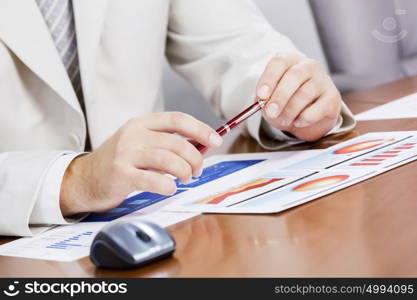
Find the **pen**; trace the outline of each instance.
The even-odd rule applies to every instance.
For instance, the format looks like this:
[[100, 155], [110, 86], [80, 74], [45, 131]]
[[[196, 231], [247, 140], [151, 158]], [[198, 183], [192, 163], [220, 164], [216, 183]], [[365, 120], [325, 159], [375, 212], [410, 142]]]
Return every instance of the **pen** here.
[[[265, 100], [257, 98], [254, 104], [253, 104], [240, 113], [225, 124], [218, 128], [216, 131], [220, 136], [223, 136], [229, 132], [240, 124], [259, 111], [263, 108], [268, 101], [268, 99]], [[201, 153], [205, 153], [207, 149], [207, 147], [201, 144], [194, 141], [190, 141]]]

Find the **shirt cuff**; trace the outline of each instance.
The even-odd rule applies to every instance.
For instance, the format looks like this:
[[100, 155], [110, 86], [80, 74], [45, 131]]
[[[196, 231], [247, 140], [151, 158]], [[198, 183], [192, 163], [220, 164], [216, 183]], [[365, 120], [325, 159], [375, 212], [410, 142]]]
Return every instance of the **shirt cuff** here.
[[338, 119], [334, 128], [330, 130], [327, 134], [328, 135], [330, 135], [337, 132], [342, 126], [343, 122], [343, 116], [341, 115], [339, 115]]
[[290, 136], [286, 134], [282, 131], [276, 128], [271, 125], [263, 118], [262, 117], [261, 124], [261, 128], [266, 135], [267, 136], [272, 139], [283, 142], [294, 142], [302, 142], [301, 140], [295, 137]]
[[[287, 142], [290, 144], [294, 144], [298, 143], [303, 142], [303, 141], [295, 137], [291, 136], [269, 124], [264, 118], [262, 118], [261, 125], [261, 127], [264, 133], [270, 138], [278, 141]], [[325, 135], [330, 135], [336, 132], [341, 128], [343, 122], [343, 118], [340, 114], [339, 116], [335, 126]]]
[[30, 217], [30, 224], [68, 224], [76, 222], [77, 220], [66, 218], [63, 217], [60, 207], [60, 196], [61, 184], [66, 170], [72, 161], [77, 157], [84, 153], [69, 153], [71, 154], [66, 154], [58, 158], [50, 168], [47, 173], [43, 182], [36, 202]]

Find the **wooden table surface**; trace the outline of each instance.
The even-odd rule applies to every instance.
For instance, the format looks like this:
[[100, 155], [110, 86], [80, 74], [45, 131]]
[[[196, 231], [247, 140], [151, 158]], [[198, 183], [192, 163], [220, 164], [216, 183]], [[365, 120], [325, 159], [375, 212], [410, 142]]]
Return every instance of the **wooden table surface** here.
[[[323, 276], [338, 277], [358, 277], [417, 276], [417, 183], [415, 178], [417, 167], [416, 161], [361, 183], [284, 212], [271, 215], [202, 215], [177, 224], [169, 228], [177, 242], [177, 248], [174, 257], [141, 269], [126, 271], [97, 270], [88, 258], [69, 263], [35, 260], [7, 257], [0, 257], [0, 277], [299, 277]], [[417, 76], [368, 90], [345, 95], [344, 99], [354, 113], [361, 112], [405, 95], [417, 92]], [[359, 122], [357, 128], [351, 133], [328, 137], [315, 144], [304, 145], [297, 148], [324, 148], [364, 133], [374, 131], [417, 130], [417, 119], [397, 119], [399, 120]], [[250, 152], [263, 151], [253, 140], [235, 136], [219, 151], [225, 153]], [[11, 239], [1, 238], [0, 243]]]

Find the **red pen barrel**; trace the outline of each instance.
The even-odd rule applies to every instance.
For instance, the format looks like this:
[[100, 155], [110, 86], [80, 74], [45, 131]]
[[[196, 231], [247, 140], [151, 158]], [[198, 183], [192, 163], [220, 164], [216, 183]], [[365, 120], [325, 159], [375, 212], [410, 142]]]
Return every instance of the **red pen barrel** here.
[[[258, 99], [257, 100], [253, 105], [252, 105], [236, 116], [229, 121], [224, 125], [218, 128], [216, 131], [220, 136], [224, 136], [225, 135], [244, 121], [257, 112], [262, 109], [263, 106], [265, 105], [266, 101], [262, 101]], [[195, 146], [197, 150], [204, 154], [208, 151], [207, 147], [193, 140], [189, 140], [189, 142]]]
[[[205, 154], [207, 151], [208, 150], [207, 147], [193, 140], [189, 140], [190, 143], [195, 146], [197, 150], [203, 154]], [[221, 136], [223, 136], [228, 132], [227, 127], [223, 126], [222, 126], [215, 131]]]
[[188, 140], [197, 150], [203, 154], [205, 154], [208, 149], [207, 148], [207, 147], [198, 142], [194, 140]]
[[217, 129], [216, 131], [220, 136], [224, 136], [228, 131], [226, 126], [229, 126], [227, 125], [228, 124], [224, 125]]

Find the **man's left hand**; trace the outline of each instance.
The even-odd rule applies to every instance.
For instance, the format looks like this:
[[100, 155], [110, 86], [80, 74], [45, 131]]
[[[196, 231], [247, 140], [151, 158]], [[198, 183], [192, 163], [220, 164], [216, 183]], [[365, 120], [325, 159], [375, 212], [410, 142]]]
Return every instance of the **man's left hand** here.
[[280, 54], [273, 58], [269, 63], [259, 81], [257, 88], [257, 96], [262, 99], [270, 99], [264, 110], [264, 118], [274, 127], [280, 130], [289, 132], [298, 138], [308, 141], [315, 141], [323, 136], [336, 126], [340, 113], [342, 100], [340, 94], [332, 80], [316, 61], [296, 54]]

